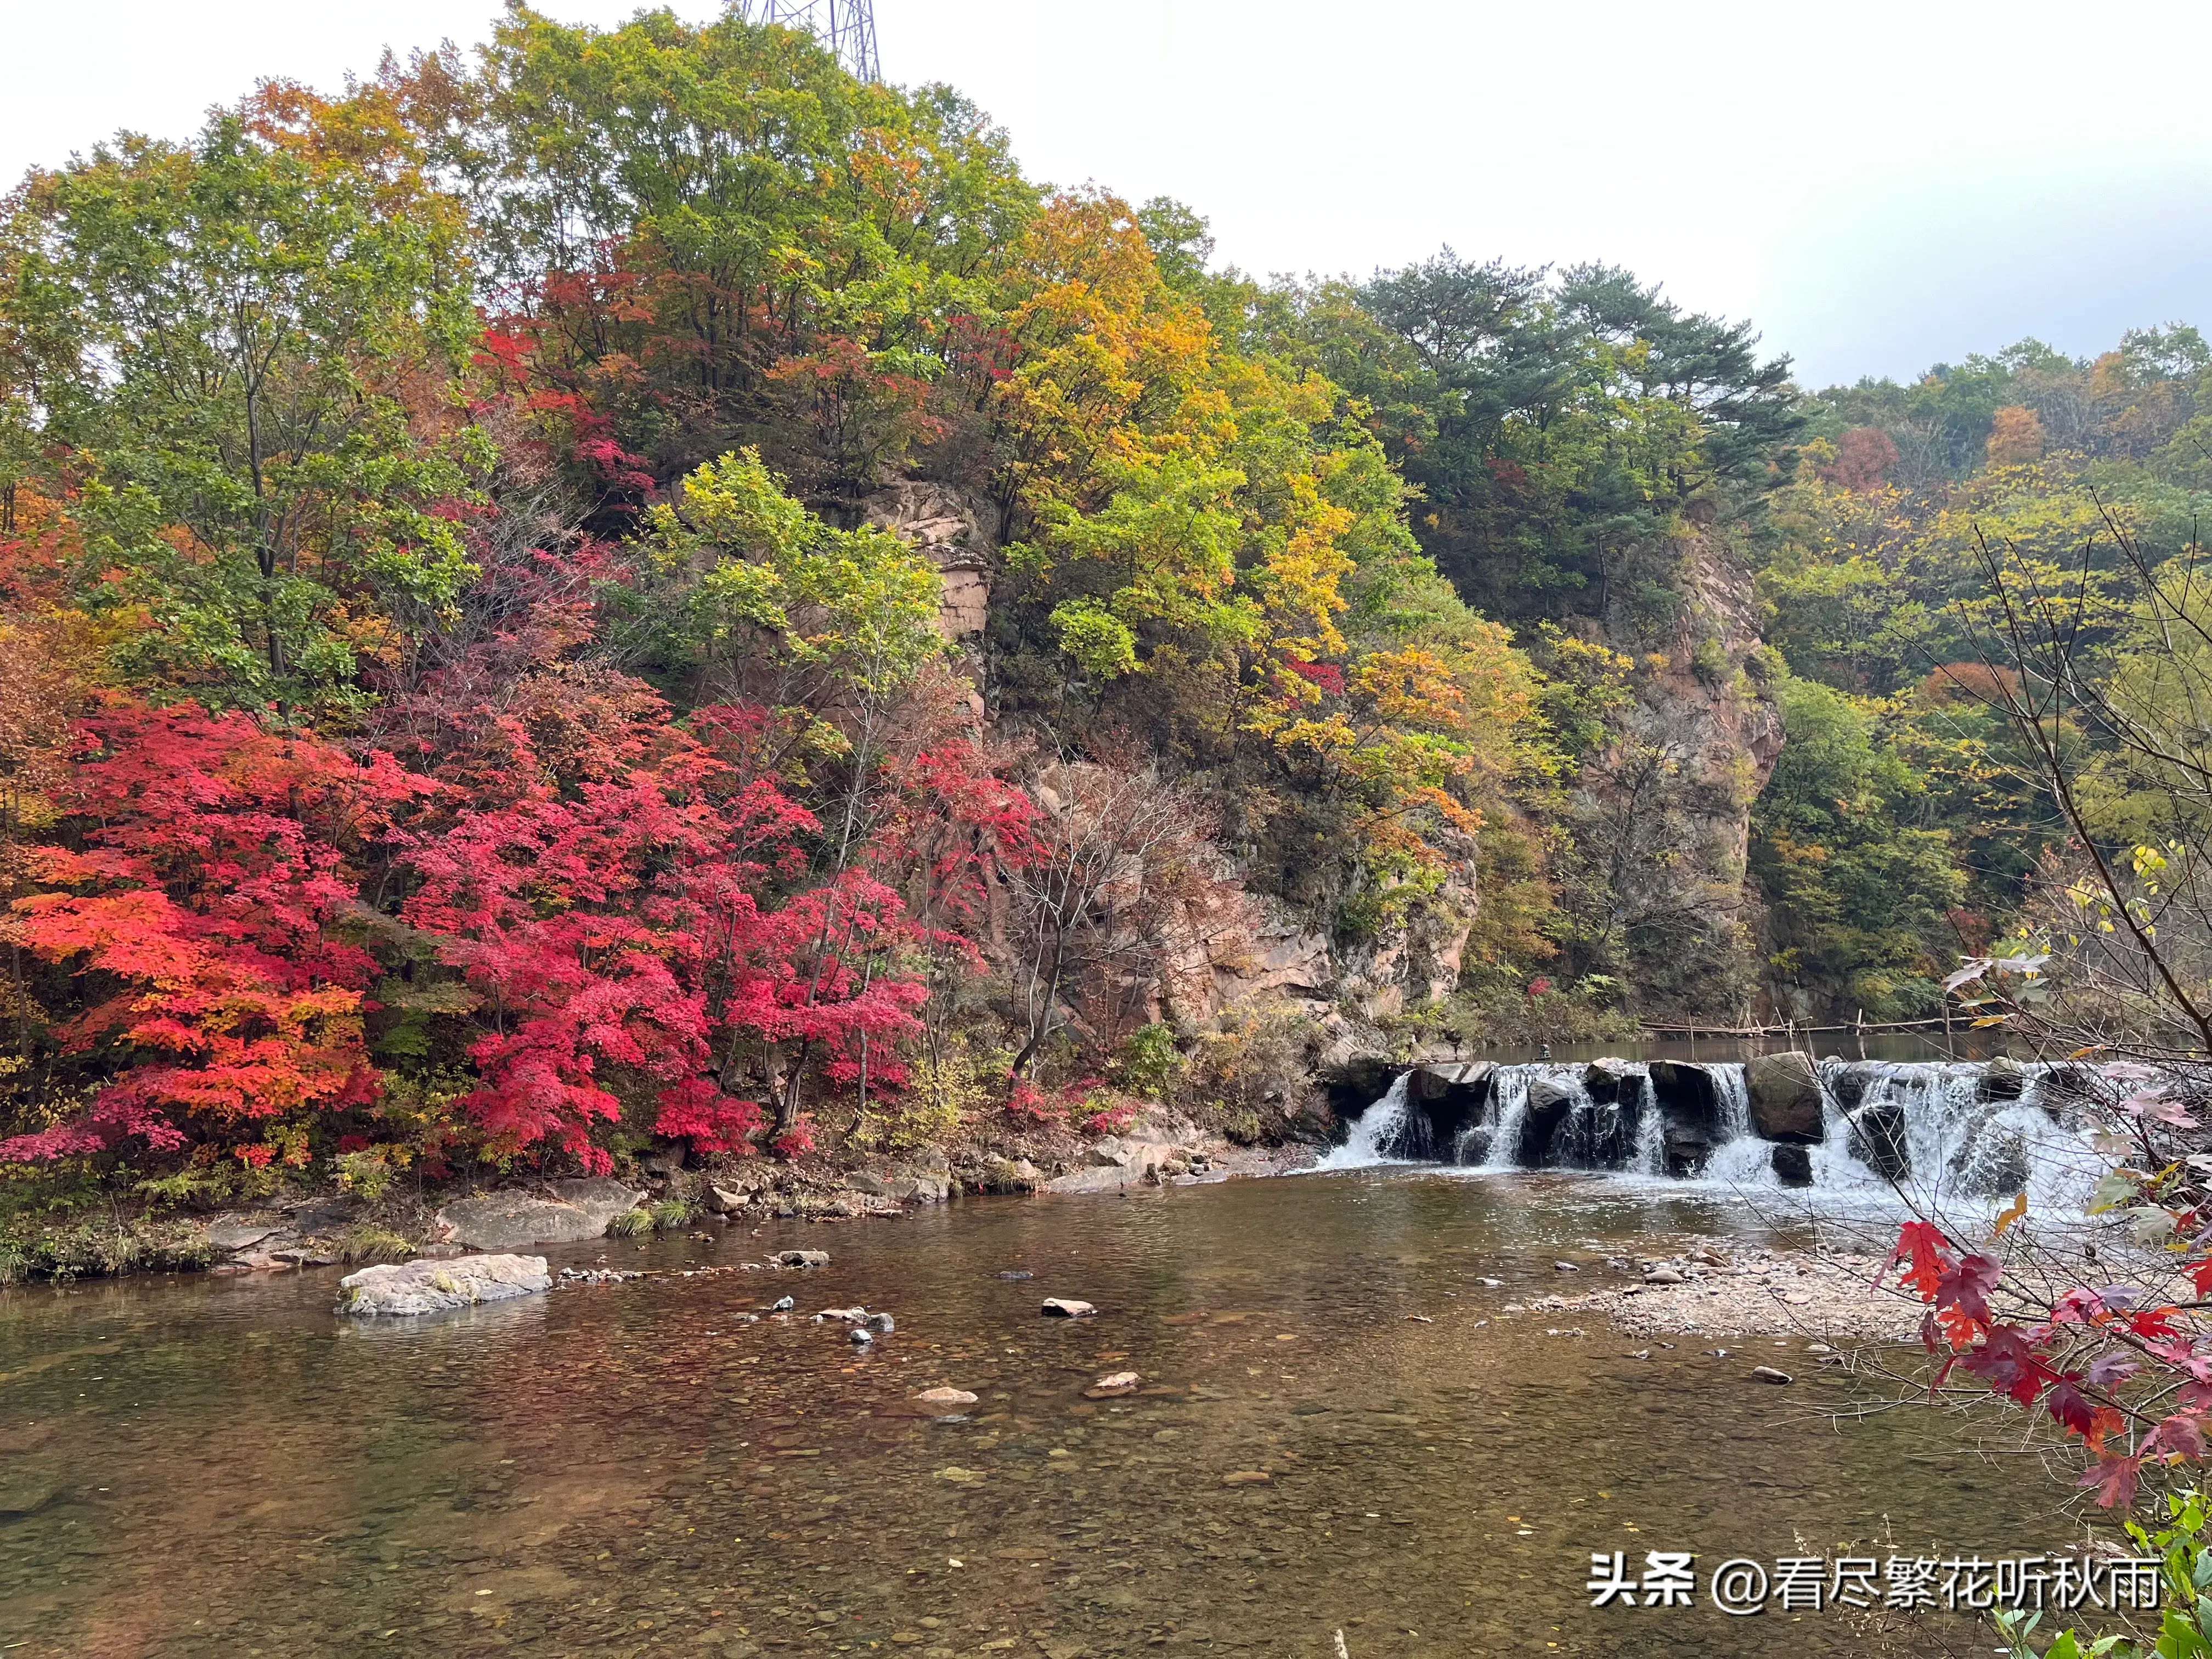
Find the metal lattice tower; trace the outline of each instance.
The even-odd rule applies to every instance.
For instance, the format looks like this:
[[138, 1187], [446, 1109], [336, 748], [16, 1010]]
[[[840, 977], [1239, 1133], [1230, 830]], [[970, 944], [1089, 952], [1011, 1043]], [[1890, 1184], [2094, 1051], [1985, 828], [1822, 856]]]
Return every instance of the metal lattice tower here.
[[872, 9], [872, 0], [757, 0], [742, 9], [755, 21], [810, 31], [836, 55], [847, 70], [865, 82], [882, 81]]

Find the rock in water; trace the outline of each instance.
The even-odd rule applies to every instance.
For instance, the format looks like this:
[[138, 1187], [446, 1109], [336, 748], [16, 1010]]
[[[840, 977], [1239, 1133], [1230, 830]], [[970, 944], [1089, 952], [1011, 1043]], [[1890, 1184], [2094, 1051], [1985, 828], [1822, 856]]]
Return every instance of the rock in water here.
[[445, 1261], [415, 1260], [406, 1263], [374, 1266], [342, 1278], [336, 1312], [359, 1316], [419, 1315], [540, 1293], [550, 1289], [551, 1281], [544, 1257], [494, 1254]]
[[1085, 1301], [1053, 1297], [1043, 1300], [1041, 1311], [1047, 1316], [1075, 1318], [1095, 1316], [1097, 1310], [1093, 1305]]
[[1850, 1152], [1885, 1179], [1899, 1182], [1911, 1174], [1907, 1121], [1904, 1106], [1893, 1099], [1880, 1098], [1861, 1105], [1850, 1115]]
[[1808, 1188], [1814, 1184], [1814, 1176], [1808, 1147], [1802, 1145], [1778, 1144], [1771, 1149], [1771, 1165], [1779, 1183], [1785, 1188]]
[[1775, 1385], [1786, 1385], [1793, 1381], [1790, 1374], [1771, 1367], [1761, 1365], [1753, 1368], [1749, 1375], [1752, 1380]]
[[890, 1334], [896, 1331], [896, 1324], [893, 1316], [887, 1312], [879, 1312], [869, 1316], [867, 1322], [869, 1328], [880, 1334]]
[[924, 1391], [914, 1397], [918, 1404], [950, 1409], [967, 1407], [977, 1403], [978, 1396], [971, 1392], [947, 1386], [941, 1386]]
[[1115, 1397], [1134, 1392], [1141, 1381], [1140, 1374], [1132, 1371], [1121, 1371], [1100, 1377], [1094, 1385], [1085, 1390], [1085, 1397], [1094, 1399]]
[[1753, 1131], [1765, 1139], [1803, 1145], [1817, 1143], [1823, 1138], [1822, 1088], [1816, 1066], [1809, 1056], [1795, 1051], [1755, 1057], [1746, 1065], [1746, 1079]]
[[830, 1252], [810, 1249], [791, 1249], [780, 1252], [775, 1257], [775, 1265], [789, 1267], [826, 1267], [830, 1263]]

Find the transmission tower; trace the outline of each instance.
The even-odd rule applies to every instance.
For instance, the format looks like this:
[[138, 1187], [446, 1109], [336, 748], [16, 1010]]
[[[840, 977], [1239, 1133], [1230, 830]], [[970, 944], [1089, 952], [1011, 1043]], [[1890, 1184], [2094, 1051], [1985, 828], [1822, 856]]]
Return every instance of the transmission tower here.
[[777, 24], [812, 33], [853, 75], [866, 82], [881, 82], [872, 0], [754, 0], [742, 9], [758, 22]]

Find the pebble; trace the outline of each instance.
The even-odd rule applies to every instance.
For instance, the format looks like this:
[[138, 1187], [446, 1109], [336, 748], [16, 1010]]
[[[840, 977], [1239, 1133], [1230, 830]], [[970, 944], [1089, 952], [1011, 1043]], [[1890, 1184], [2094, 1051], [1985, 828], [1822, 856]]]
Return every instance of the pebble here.
[[1779, 1385], [1790, 1383], [1793, 1380], [1790, 1374], [1769, 1366], [1761, 1365], [1753, 1368], [1750, 1373], [1751, 1379], [1763, 1382]]
[[870, 1316], [867, 1322], [870, 1328], [880, 1334], [890, 1334], [895, 1332], [896, 1327], [893, 1317], [889, 1312], [879, 1312]]
[[1093, 1304], [1085, 1301], [1049, 1297], [1042, 1302], [1041, 1312], [1047, 1316], [1073, 1318], [1093, 1316], [1097, 1311]]
[[942, 1386], [924, 1391], [913, 1397], [917, 1402], [924, 1405], [950, 1407], [971, 1405], [977, 1402], [978, 1396], [974, 1393], [948, 1386]]
[[1498, 1288], [1503, 1287], [1504, 1281], [1496, 1278], [1484, 1277], [1480, 1279], [1478, 1282], [1485, 1287], [1492, 1288]]
[[1554, 1261], [1553, 1267], [1556, 1271], [1566, 1273], [1579, 1273], [1583, 1270], [1577, 1263], [1564, 1261]]
[[1027, 1271], [1011, 1270], [1000, 1272], [996, 1276], [1000, 1279], [1011, 1281], [1027, 1280], [1033, 1278], [1033, 1273]]
[[1121, 1371], [1101, 1376], [1092, 1386], [1085, 1390], [1085, 1397], [1094, 1399], [1115, 1397], [1133, 1393], [1142, 1380], [1140, 1374], [1132, 1371]]
[[770, 1312], [784, 1312], [791, 1310], [796, 1306], [793, 1297], [786, 1296], [771, 1305]]
[[849, 1340], [853, 1345], [858, 1347], [865, 1347], [872, 1346], [875, 1338], [866, 1328], [857, 1328], [849, 1332]]

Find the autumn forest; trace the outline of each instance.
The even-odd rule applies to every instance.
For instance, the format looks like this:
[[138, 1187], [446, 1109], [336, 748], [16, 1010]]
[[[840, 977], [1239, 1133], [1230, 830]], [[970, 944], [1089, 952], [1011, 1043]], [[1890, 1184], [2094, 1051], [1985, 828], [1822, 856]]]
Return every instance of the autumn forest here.
[[[515, 6], [482, 57], [422, 53], [337, 93], [267, 82], [179, 143], [131, 135], [25, 179], [0, 205], [0, 1159], [102, 1181], [314, 1171], [371, 1193], [394, 1171], [609, 1170], [658, 1145], [768, 1158], [943, 1144], [981, 1119], [1111, 1126], [1159, 1100], [1239, 1140], [1295, 1130], [1325, 1054], [1632, 1036], [1640, 1022], [1924, 1018], [1959, 958], [2069, 921], [2083, 854], [2015, 755], [1989, 647], [1991, 562], [2082, 593], [2082, 646], [2123, 678], [2157, 648], [2130, 597], [2138, 571], [2191, 561], [2212, 481], [2212, 347], [2189, 325], [2147, 326], [2082, 362], [2031, 341], [1894, 381], [1812, 391], [1742, 323], [1686, 312], [1645, 271], [1516, 268], [1452, 252], [1363, 278], [1261, 279], [1214, 261], [1200, 208], [1030, 180], [1009, 137], [952, 89], [861, 84], [804, 33], [656, 14], [599, 33]], [[2140, 804], [2092, 776], [2085, 811], [2132, 842]]]

